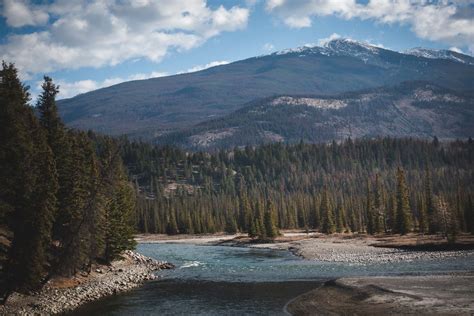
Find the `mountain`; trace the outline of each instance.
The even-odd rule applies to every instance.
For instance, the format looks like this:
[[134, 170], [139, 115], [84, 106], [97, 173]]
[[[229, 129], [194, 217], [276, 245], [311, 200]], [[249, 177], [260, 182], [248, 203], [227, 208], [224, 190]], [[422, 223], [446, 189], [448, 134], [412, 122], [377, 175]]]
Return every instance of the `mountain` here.
[[[255, 99], [277, 95], [331, 95], [339, 93], [396, 84], [409, 80], [428, 80], [438, 85], [458, 91], [467, 91], [474, 86], [474, 65], [454, 59], [426, 57], [410, 53], [401, 53], [346, 39], [339, 39], [328, 42], [325, 46], [307, 46], [243, 60], [197, 72], [144, 80], [127, 82], [79, 95], [73, 98], [59, 101], [58, 105], [63, 119], [69, 126], [82, 129], [90, 129], [112, 135], [125, 134], [146, 139], [152, 139], [163, 134], [189, 127], [212, 118], [221, 117], [237, 110], [247, 103]], [[469, 56], [462, 55], [464, 59], [469, 60]]]
[[164, 144], [173, 143], [187, 148], [198, 149], [209, 149], [259, 144], [273, 142], [297, 142], [301, 140], [315, 143], [350, 138], [368, 138], [384, 136], [430, 138], [436, 136], [443, 139], [465, 138], [474, 136], [474, 95], [461, 93], [426, 82], [416, 82], [410, 81], [391, 87], [375, 88], [332, 96], [305, 96], [283, 95], [264, 99], [252, 102], [245, 107], [225, 117], [201, 123], [187, 130], [173, 133], [161, 137], [156, 140]]
[[474, 58], [460, 53], [448, 50], [438, 50], [422, 48], [415, 48], [408, 50], [404, 53], [420, 57], [432, 59], [445, 59], [467, 64], [474, 65]]

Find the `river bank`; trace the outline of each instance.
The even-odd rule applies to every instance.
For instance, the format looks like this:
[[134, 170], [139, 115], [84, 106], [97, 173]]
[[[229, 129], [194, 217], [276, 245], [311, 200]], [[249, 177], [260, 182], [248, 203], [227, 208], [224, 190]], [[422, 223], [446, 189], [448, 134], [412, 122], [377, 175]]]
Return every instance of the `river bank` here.
[[286, 305], [286, 310], [293, 315], [339, 315], [343, 314], [362, 315], [402, 314], [423, 315], [472, 315], [474, 308], [474, 274], [470, 273], [447, 275], [411, 276], [382, 277], [344, 278], [326, 282], [323, 286], [299, 296]]
[[159, 235], [139, 235], [136, 240], [141, 243], [186, 243], [198, 245], [212, 245], [286, 250], [304, 259], [325, 262], [331, 262], [355, 264], [388, 263], [395, 262], [408, 262], [418, 260], [439, 260], [445, 258], [450, 258], [474, 256], [474, 235], [462, 235], [454, 245], [448, 243], [442, 236], [424, 236], [416, 234], [411, 234], [404, 236], [397, 236], [387, 235], [373, 236], [357, 234], [340, 234], [326, 235], [313, 232], [307, 233], [295, 231], [285, 231], [271, 243], [253, 240], [242, 234], [235, 234], [231, 235], [219, 234], [197, 236], [193, 235], [179, 235], [175, 236]]
[[141, 285], [146, 281], [151, 280], [155, 278], [154, 271], [174, 268], [171, 264], [146, 257], [138, 253], [131, 251], [126, 251], [123, 255], [121, 260], [114, 261], [109, 265], [95, 265], [89, 274], [79, 274], [71, 278], [65, 278], [57, 277], [50, 280], [39, 292], [28, 295], [13, 293], [9, 298], [6, 304], [0, 307], [0, 315], [45, 315], [58, 314], [70, 311], [85, 303], [96, 300], [103, 297], [126, 291]]

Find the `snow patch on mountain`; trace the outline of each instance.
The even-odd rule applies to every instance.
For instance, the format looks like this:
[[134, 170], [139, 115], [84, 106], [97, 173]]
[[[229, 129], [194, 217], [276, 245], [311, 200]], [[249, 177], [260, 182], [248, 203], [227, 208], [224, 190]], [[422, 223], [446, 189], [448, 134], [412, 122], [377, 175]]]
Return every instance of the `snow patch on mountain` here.
[[404, 53], [409, 55], [413, 55], [419, 57], [427, 58], [432, 59], [446, 59], [462, 63], [474, 65], [474, 58], [460, 53], [449, 50], [440, 50], [417, 47], [406, 51]]
[[[383, 50], [388, 51], [391, 50], [364, 42], [346, 38], [338, 38], [319, 44], [308, 44], [300, 47], [282, 50], [273, 53], [269, 55], [263, 55], [258, 57], [271, 56], [278, 56], [290, 54], [299, 56], [300, 57], [311, 55], [340, 56], [350, 56], [358, 58], [365, 62], [365, 63], [370, 62], [383, 66], [385, 64], [379, 59], [379, 55]], [[432, 59], [446, 59], [461, 63], [474, 65], [474, 59], [473, 57], [449, 50], [439, 50], [423, 48], [415, 48], [402, 52], [397, 52], [403, 54]]]

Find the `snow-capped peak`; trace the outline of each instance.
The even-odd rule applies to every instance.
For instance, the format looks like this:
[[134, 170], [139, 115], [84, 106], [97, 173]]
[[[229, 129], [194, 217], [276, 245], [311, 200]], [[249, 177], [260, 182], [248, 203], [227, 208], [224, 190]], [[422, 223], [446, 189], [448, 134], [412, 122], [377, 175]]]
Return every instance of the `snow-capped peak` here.
[[310, 54], [317, 54], [343, 56], [350, 56], [361, 57], [361, 55], [373, 54], [377, 54], [381, 48], [366, 43], [350, 39], [342, 38], [335, 39], [326, 42], [321, 45], [317, 45], [309, 44], [296, 48], [291, 49], [287, 49], [270, 54], [275, 55], [298, 54], [302, 56]]
[[323, 46], [332, 50], [339, 53], [347, 53], [351, 54], [355, 49], [359, 51], [364, 50], [369, 51], [376, 54], [379, 52], [380, 48], [365, 42], [355, 40], [347, 38], [340, 38], [338, 39], [334, 39], [325, 43]]
[[[341, 56], [348, 56], [357, 58], [366, 63], [369, 63], [384, 67], [390, 66], [390, 61], [385, 60], [380, 54], [383, 51], [388, 51], [388, 50], [368, 43], [347, 38], [337, 38], [325, 42], [318, 45], [314, 44], [309, 44], [296, 48], [283, 50], [275, 52], [269, 55], [295, 55], [302, 57], [312, 55]], [[474, 65], [474, 59], [473, 57], [449, 50], [440, 50], [421, 48], [413, 48], [399, 54], [411, 55], [424, 58], [437, 59], [446, 59], [461, 63]], [[263, 55], [263, 57], [268, 55]]]
[[420, 57], [432, 59], [445, 59], [452, 60], [457, 62], [469, 64], [474, 65], [474, 58], [470, 56], [449, 50], [443, 50], [431, 49], [416, 47], [417, 48], [410, 49], [404, 52], [406, 54], [415, 56]]

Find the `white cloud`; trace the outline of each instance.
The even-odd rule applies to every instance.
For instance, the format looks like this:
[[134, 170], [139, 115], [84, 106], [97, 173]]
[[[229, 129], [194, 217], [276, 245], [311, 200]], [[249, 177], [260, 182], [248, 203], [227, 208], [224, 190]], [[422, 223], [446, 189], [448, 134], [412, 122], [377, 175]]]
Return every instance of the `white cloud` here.
[[181, 71], [176, 74], [180, 74], [194, 72], [200, 71], [205, 69], [217, 66], [229, 64], [229, 61], [213, 61], [204, 65], [197, 65], [193, 67], [188, 69], [185, 71]]
[[42, 25], [48, 22], [49, 16], [47, 12], [45, 12], [43, 8], [38, 6], [34, 6], [22, 0], [4, 0], [3, 4], [3, 8], [2, 15], [6, 18], [6, 22], [8, 26], [15, 27], [21, 27], [30, 25], [33, 26], [38, 25]]
[[[246, 27], [249, 14], [249, 9], [236, 6], [229, 8], [222, 7], [210, 8], [204, 0], [169, 1], [165, 0], [157, 1], [112, 0], [106, 1], [75, 1], [57, 0], [48, 5], [42, 5], [41, 10], [28, 3], [6, 0], [2, 14], [7, 15], [11, 10], [8, 5], [18, 3], [21, 10], [16, 9], [15, 19], [8, 17], [10, 26], [14, 27], [44, 23], [50, 15], [55, 17], [52, 23], [45, 26], [42, 30], [25, 34], [14, 34], [7, 37], [6, 43], [0, 46], [0, 59], [15, 62], [23, 76], [66, 69], [75, 69], [83, 67], [99, 67], [107, 65], [115, 65], [127, 60], [145, 58], [158, 63], [170, 50], [185, 51], [200, 45], [210, 38], [226, 31], [234, 31]], [[42, 18], [20, 18], [20, 16], [29, 17], [36, 12]]]
[[275, 48], [273, 44], [269, 43], [265, 43], [262, 47], [262, 50], [266, 52], [270, 52], [274, 50]]
[[294, 28], [311, 27], [313, 17], [333, 15], [347, 20], [357, 18], [364, 20], [369, 19], [376, 21], [376, 23], [409, 25], [414, 33], [420, 38], [437, 41], [459, 46], [468, 46], [472, 54], [474, 47], [474, 8], [471, 1], [454, 1], [440, 0], [436, 1], [420, 0], [370, 0], [365, 4], [359, 3], [355, 0], [301, 0], [297, 1], [283, 0], [266, 0], [266, 10], [277, 16], [288, 26]]
[[[116, 77], [108, 78], [102, 81], [88, 80], [81, 80], [72, 82], [63, 80], [57, 80], [55, 83], [59, 85], [59, 90], [58, 99], [70, 98], [71, 97], [94, 90], [102, 88], [111, 86], [122, 82], [134, 80], [140, 80], [152, 78], [156, 77], [160, 77], [168, 75], [167, 73], [163, 72], [152, 72], [150, 73], [141, 73], [133, 74], [125, 78], [120, 77]], [[42, 82], [38, 82], [37, 88], [40, 89]]]
[[449, 50], [455, 52], [463, 54], [465, 53], [459, 48], [457, 47], [450, 47]]
[[341, 38], [341, 35], [340, 35], [336, 33], [332, 33], [329, 37], [320, 39], [318, 40], [318, 44], [319, 46], [323, 46], [329, 42], [333, 40]]

